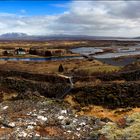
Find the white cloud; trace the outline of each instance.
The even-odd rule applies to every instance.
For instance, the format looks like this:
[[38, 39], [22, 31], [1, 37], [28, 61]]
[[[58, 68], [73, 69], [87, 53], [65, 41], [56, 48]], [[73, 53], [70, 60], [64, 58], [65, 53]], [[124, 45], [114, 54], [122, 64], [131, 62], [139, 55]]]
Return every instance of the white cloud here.
[[13, 15], [7, 15], [1, 16], [0, 14], [0, 34], [6, 33], [9, 32], [19, 32], [26, 33], [31, 35], [36, 34], [34, 35], [50, 34], [52, 31], [48, 28], [47, 27], [58, 17], [52, 16], [34, 16], [28, 17]]
[[[59, 25], [60, 23], [72, 28], [72, 26], [75, 33], [77, 29], [77, 33], [91, 35], [96, 35], [115, 36], [134, 36], [139, 35], [140, 28], [139, 24], [140, 18], [140, 2], [138, 1], [88, 1], [74, 1], [71, 5], [70, 11], [63, 15], [58, 19]], [[77, 25], [81, 28], [76, 29], [74, 25]], [[59, 28], [58, 26], [58, 30], [59, 32]], [[70, 29], [66, 30], [69, 31], [69, 30]]]
[[[0, 13], [0, 34], [8, 32], [21, 32], [29, 34], [43, 35], [56, 34], [73, 34], [88, 35], [121, 36], [139, 36], [140, 27], [139, 22], [140, 24], [140, 2], [138, 1], [74, 1], [67, 5], [69, 7], [68, 11], [65, 11], [64, 13], [56, 15], [36, 16], [23, 16], [26, 11], [20, 11], [22, 15], [18, 15], [6, 13]], [[56, 5], [59, 6], [65, 6], [63, 5]]]

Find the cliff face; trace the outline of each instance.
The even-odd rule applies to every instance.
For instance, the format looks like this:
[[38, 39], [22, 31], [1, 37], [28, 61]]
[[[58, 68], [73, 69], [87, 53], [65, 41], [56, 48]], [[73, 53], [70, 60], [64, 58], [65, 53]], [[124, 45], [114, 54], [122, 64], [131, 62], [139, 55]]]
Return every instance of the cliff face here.
[[68, 81], [67, 79], [54, 74], [42, 74], [32, 73], [19, 71], [15, 71], [9, 70], [10, 71], [6, 70], [0, 70], [0, 77], [15, 77], [22, 78], [30, 80], [40, 81], [44, 82], [55, 83], [67, 83]]
[[37, 92], [41, 95], [47, 97], [53, 98], [58, 97], [58, 98], [62, 96], [63, 96], [63, 95], [68, 88], [70, 88], [70, 85], [66, 83], [67, 84], [62, 83], [52, 84], [53, 83], [41, 82], [28, 80], [24, 79], [12, 78], [11, 77], [5, 78], [1, 77], [0, 80], [1, 85], [6, 87], [10, 89], [16, 90], [18, 92], [23, 94], [28, 91]]
[[[94, 86], [91, 85], [76, 87], [71, 92], [75, 100], [76, 101], [82, 105], [84, 106], [89, 105], [100, 105], [104, 107], [111, 108], [115, 108], [124, 107], [122, 108], [129, 107], [140, 107], [140, 69], [136, 69], [138, 70], [131, 70], [127, 71], [119, 72], [108, 74], [102, 74], [92, 77], [86, 80], [89, 80], [93, 82], [97, 79], [99, 79], [102, 81], [100, 85]], [[121, 83], [117, 82], [111, 82], [117, 80], [116, 81], [122, 80], [125, 81]]]
[[110, 108], [127, 107], [140, 107], [140, 82], [127, 82], [123, 83], [113, 83], [103, 84], [99, 86], [98, 86], [81, 87], [73, 89], [72, 94], [73, 92], [74, 98], [75, 100], [79, 103], [85, 106], [86, 105], [94, 104], [97, 105], [101, 105]]
[[[116, 83], [110, 82], [108, 81], [103, 83], [96, 86], [90, 86], [87, 84], [86, 86], [82, 86], [76, 87], [75, 85], [72, 89], [68, 79], [57, 75], [49, 74], [39, 74], [23, 72], [15, 71], [7, 71], [1, 70], [0, 73], [0, 85], [9, 89], [16, 90], [19, 94], [24, 96], [27, 91], [36, 92], [43, 96], [51, 98], [63, 98], [66, 94], [70, 94], [74, 95], [74, 100], [83, 105], [88, 105], [92, 104], [95, 105], [101, 105], [108, 108], [129, 107], [140, 107], [140, 82], [138, 81], [131, 81], [134, 79], [139, 79], [140, 75], [140, 71], [139, 70], [135, 71], [131, 71], [124, 73], [117, 73], [119, 74], [115, 76], [118, 77], [118, 75], [128, 81], [127, 81], [123, 83]], [[79, 80], [77, 78], [73, 80], [75, 81]], [[94, 78], [93, 79], [89, 79], [94, 82]], [[101, 77], [104, 78], [106, 77]], [[109, 79], [104, 79], [107, 80]]]
[[102, 74], [98, 76], [98, 78], [104, 81], [120, 80], [132, 81], [139, 80], [140, 80], [140, 69], [136, 70], [132, 70], [125, 72], [118, 72], [114, 74]]
[[72, 87], [67, 79], [56, 75], [50, 74], [47, 75], [43, 74], [36, 74], [24, 72], [14, 71], [2, 71], [1, 69], [0, 74], [0, 85], [3, 87], [8, 88], [8, 89], [17, 91], [21, 96], [21, 93], [24, 97], [24, 94], [28, 91], [34, 92], [38, 92], [41, 95], [46, 97], [55, 98], [59, 98], [63, 97], [63, 95]]

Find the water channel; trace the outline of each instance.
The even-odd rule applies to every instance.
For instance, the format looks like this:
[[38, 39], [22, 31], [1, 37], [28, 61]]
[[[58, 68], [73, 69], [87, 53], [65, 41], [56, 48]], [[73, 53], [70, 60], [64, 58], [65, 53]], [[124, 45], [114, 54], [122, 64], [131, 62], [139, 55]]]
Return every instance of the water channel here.
[[[0, 58], [0, 60], [9, 61], [33, 61], [37, 62], [48, 61], [53, 61], [77, 59], [82, 59], [84, 58], [83, 55], [89, 56], [93, 58], [94, 59], [96, 59], [108, 64], [119, 66], [123, 66], [131, 63], [135, 61], [139, 61], [140, 60], [134, 57], [129, 57], [129, 56], [134, 55], [140, 55], [140, 45], [134, 45], [136, 46], [126, 47], [115, 47], [113, 48], [114, 52], [104, 52], [104, 49], [109, 49], [112, 47], [83, 47], [71, 49], [72, 54], [73, 53], [77, 53], [82, 55], [80, 56], [68, 56], [56, 57], [38, 58], [5, 58]], [[122, 59], [118, 59], [116, 58], [122, 57], [123, 55], [124, 58]], [[124, 57], [125, 56], [127, 56], [128, 57]]]

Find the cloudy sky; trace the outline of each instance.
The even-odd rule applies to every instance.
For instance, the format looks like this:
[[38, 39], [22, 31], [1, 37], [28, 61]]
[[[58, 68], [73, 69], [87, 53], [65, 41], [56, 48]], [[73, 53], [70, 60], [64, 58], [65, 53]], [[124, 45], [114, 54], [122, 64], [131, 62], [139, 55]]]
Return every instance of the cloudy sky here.
[[55, 0], [50, 1], [46, 0], [42, 1], [36, 0], [24, 0], [19, 1], [13, 0], [5, 0], [0, 2], [0, 34], [11, 32], [19, 32], [26, 33], [30, 35], [45, 35], [58, 34], [81, 35], [106, 36], [120, 36], [131, 37], [140, 36], [140, 2], [132, 0], [126, 1], [127, 0], [121, 1], [102, 1], [96, 0], [88, 1], [72, 0], [74, 1], [68, 0], [59, 0], [55, 1]]

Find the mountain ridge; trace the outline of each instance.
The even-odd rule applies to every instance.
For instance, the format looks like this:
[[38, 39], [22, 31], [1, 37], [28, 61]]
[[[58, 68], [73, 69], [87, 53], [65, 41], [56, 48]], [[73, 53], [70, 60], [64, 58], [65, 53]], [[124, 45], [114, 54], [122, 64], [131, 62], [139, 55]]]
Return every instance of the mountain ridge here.
[[29, 35], [25, 33], [13, 32], [12, 33], [8, 33], [2, 34], [0, 36], [0, 40], [43, 40], [41, 41], [45, 40], [43, 41], [48, 40], [112, 40], [127, 39], [140, 39], [140, 37], [138, 38], [133, 38], [119, 37], [103, 36], [97, 36], [81, 35], [72, 35], [62, 34], [46, 35]]

